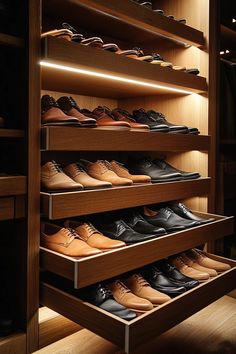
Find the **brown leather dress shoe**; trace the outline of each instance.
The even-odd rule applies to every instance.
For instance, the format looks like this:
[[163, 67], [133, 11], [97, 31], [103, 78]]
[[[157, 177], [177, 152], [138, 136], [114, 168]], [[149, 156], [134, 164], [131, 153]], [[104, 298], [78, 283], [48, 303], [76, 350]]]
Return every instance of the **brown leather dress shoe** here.
[[110, 286], [109, 287], [115, 300], [119, 303], [127, 308], [136, 312], [140, 312], [142, 313], [150, 310], [154, 308], [153, 307], [152, 303], [148, 300], [142, 298], [135, 295], [119, 280], [118, 280], [108, 285]]
[[105, 129], [127, 129], [131, 128], [130, 124], [128, 122], [122, 121], [118, 121], [112, 114], [111, 110], [108, 108], [104, 106], [102, 107], [100, 106], [93, 110], [95, 111], [91, 112], [96, 116], [97, 122], [98, 127], [102, 127]]
[[119, 248], [125, 246], [125, 242], [118, 240], [114, 240], [109, 238], [105, 236], [94, 227], [90, 222], [84, 223], [68, 220], [64, 223], [65, 227], [69, 228], [74, 229], [81, 239], [85, 241], [89, 246], [97, 248], [101, 250], [109, 250]]
[[210, 277], [214, 277], [217, 276], [217, 272], [213, 269], [206, 267], [204, 267], [202, 266], [193, 259], [189, 258], [185, 253], [181, 253], [181, 256], [185, 264], [194, 269], [199, 270], [197, 271], [208, 273]]
[[81, 113], [80, 109], [77, 104], [75, 100], [70, 96], [61, 96], [57, 101], [58, 104], [63, 111], [69, 116], [71, 116], [77, 118], [83, 127], [96, 127], [97, 125], [96, 119], [92, 118], [90, 118]]
[[208, 257], [202, 252], [198, 250], [194, 249], [190, 250], [189, 249], [186, 253], [188, 257], [195, 260], [199, 265], [209, 268], [211, 268], [220, 273], [230, 269], [231, 267], [229, 264], [217, 261], [214, 260]]
[[117, 108], [112, 111], [112, 115], [118, 119], [120, 121], [124, 121], [129, 123], [131, 127], [131, 131], [150, 131], [150, 127], [148, 125], [144, 124], [138, 123], [133, 119], [131, 114], [123, 109]]
[[131, 185], [133, 184], [132, 180], [126, 178], [122, 178], [120, 177], [113, 171], [111, 166], [109, 162], [105, 160], [99, 160], [93, 163], [89, 161], [82, 159], [81, 160], [81, 161], [85, 167], [86, 170], [89, 175], [101, 181], [106, 181], [112, 183], [112, 186], [124, 186]]
[[71, 116], [66, 115], [60, 108], [58, 104], [53, 97], [48, 95], [44, 95], [41, 99], [41, 121], [43, 125], [74, 125], [78, 127], [81, 125], [78, 119], [78, 118]]
[[153, 306], [157, 306], [171, 300], [169, 296], [154, 289], [151, 286], [140, 274], [134, 274], [124, 281], [125, 285], [132, 291], [132, 293], [142, 298], [149, 300], [153, 305]]
[[114, 160], [113, 159], [110, 163], [113, 171], [120, 177], [129, 179], [133, 181], [133, 183], [150, 183], [151, 181], [151, 177], [146, 175], [133, 175], [129, 173], [128, 169], [125, 168], [124, 165]]
[[170, 263], [176, 267], [182, 274], [191, 278], [199, 281], [200, 282], [204, 281], [209, 280], [210, 277], [208, 273], [204, 272], [197, 271], [197, 270], [193, 268], [188, 266], [183, 260], [181, 256], [178, 256], [174, 258], [171, 257], [170, 259]]
[[64, 28], [62, 29], [56, 29], [45, 32], [41, 34], [41, 38], [48, 37], [46, 36], [51, 36], [64, 39], [70, 41], [71, 41], [73, 34], [73, 32], [68, 29], [64, 29]]
[[101, 253], [100, 249], [92, 248], [78, 236], [75, 231], [70, 229], [62, 228], [56, 225], [48, 223], [43, 223], [41, 233], [41, 246], [49, 249], [63, 254], [67, 256], [76, 257], [90, 256]]
[[101, 181], [92, 177], [88, 174], [87, 173], [83, 167], [83, 165], [78, 162], [79, 163], [73, 163], [68, 165], [63, 169], [66, 174], [76, 182], [80, 184], [84, 187], [85, 190], [94, 189], [111, 188], [112, 186], [111, 182]]
[[53, 160], [48, 162], [41, 167], [41, 185], [42, 189], [48, 192], [58, 192], [71, 191], [80, 190], [84, 188], [81, 184], [74, 181], [68, 176], [66, 175], [57, 163]]

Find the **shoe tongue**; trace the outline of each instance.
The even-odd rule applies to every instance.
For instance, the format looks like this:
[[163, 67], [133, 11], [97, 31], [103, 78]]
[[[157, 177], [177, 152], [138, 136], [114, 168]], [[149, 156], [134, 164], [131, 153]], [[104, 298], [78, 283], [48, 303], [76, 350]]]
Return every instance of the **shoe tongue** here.
[[69, 98], [70, 104], [71, 102], [72, 107], [78, 110], [79, 110], [79, 108], [75, 100], [70, 96]]

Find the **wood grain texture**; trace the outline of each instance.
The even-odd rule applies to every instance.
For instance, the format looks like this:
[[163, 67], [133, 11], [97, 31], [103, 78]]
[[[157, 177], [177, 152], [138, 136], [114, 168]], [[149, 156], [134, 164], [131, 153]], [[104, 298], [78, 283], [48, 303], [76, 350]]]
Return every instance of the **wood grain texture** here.
[[[74, 321], [81, 324], [87, 328], [118, 345], [125, 350], [126, 353], [130, 353], [139, 347], [185, 319], [217, 299], [227, 293], [235, 287], [236, 266], [230, 270], [224, 273], [173, 299], [167, 303], [129, 322], [120, 319], [90, 304], [81, 301], [77, 298], [71, 295], [67, 294], [63, 291], [45, 283], [42, 283], [41, 290], [41, 300], [43, 304], [64, 315]], [[157, 327], [157, 323], [162, 324]]]
[[17, 195], [25, 194], [26, 192], [26, 177], [24, 176], [7, 176], [1, 177], [0, 175], [0, 196]]
[[[236, 349], [235, 327], [236, 323], [236, 301], [228, 296], [224, 296], [171, 329], [149, 342], [135, 350], [132, 354], [156, 354], [158, 352], [164, 354], [173, 354], [173, 347], [176, 354], [186, 353], [197, 354], [203, 354], [222, 353], [226, 351], [230, 354], [234, 353]], [[95, 354], [99, 353], [106, 354], [124, 354], [124, 351], [119, 349], [117, 346], [87, 330], [83, 330], [42, 349], [34, 354], [64, 354], [66, 350], [66, 354]]]
[[50, 194], [41, 192], [41, 208], [42, 214], [52, 220], [69, 217], [89, 214], [126, 208], [161, 202], [186, 198], [201, 195], [207, 195], [210, 187], [210, 178], [200, 178], [195, 180], [182, 181], [141, 185], [126, 187], [118, 187], [89, 191], [61, 193], [54, 193]]
[[15, 129], [8, 129], [0, 128], [0, 137], [3, 138], [23, 138], [24, 136], [24, 132], [23, 130]]
[[[204, 44], [204, 34], [200, 31], [172, 20], [148, 9], [140, 6], [131, 1], [121, 0], [118, 2], [115, 0], [95, 0], [73, 1], [67, 1], [65, 7], [65, 1], [59, 0], [54, 0], [49, 2], [44, 0], [43, 5], [43, 9], [44, 13], [50, 16], [55, 16], [55, 8], [57, 8], [57, 16], [65, 16], [65, 11], [67, 18], [77, 23], [78, 19], [74, 16], [79, 12], [83, 12], [82, 23], [80, 26], [86, 25], [86, 20], [95, 21], [96, 25], [97, 31], [102, 33], [104, 31], [103, 22], [108, 22], [112, 16], [114, 30], [112, 36], [133, 42], [138, 40], [133, 35], [133, 28], [135, 27], [138, 32], [137, 35], [141, 39], [148, 31], [149, 37], [145, 38], [147, 40], [156, 40], [160, 37], [164, 36], [166, 40], [175, 41], [189, 44], [199, 46]], [[109, 25], [105, 32], [110, 32]]]
[[26, 337], [25, 333], [23, 333], [19, 332], [6, 337], [1, 337], [0, 340], [0, 354], [25, 354], [26, 352]]
[[141, 151], [169, 151], [203, 150], [202, 151], [208, 150], [210, 146], [210, 137], [197, 135], [194, 136], [182, 134], [169, 134], [161, 133], [141, 132], [113, 130], [91, 129], [67, 127], [44, 127], [42, 130], [42, 150], [61, 151], [102, 151], [106, 150], [111, 151]]
[[18, 37], [10, 35], [4, 33], [0, 33], [0, 44], [9, 46], [18, 47], [23, 47], [24, 45], [24, 43], [23, 38]]
[[[203, 92], [207, 90], [207, 86], [205, 78], [173, 70], [137, 60], [125, 57], [99, 49], [88, 47], [72, 42], [55, 38], [49, 36], [43, 40], [43, 45], [42, 60], [50, 63], [68, 66], [76, 69], [92, 71], [101, 74], [117, 76], [131, 80], [142, 81], [149, 85], [160, 85], [171, 88], [186, 90], [190, 93], [193, 92]], [[66, 76], [64, 70], [42, 67], [42, 83], [43, 89], [58, 91], [76, 92], [82, 94], [87, 94], [90, 86], [90, 95], [96, 95], [110, 97], [114, 94], [118, 97], [124, 97], [128, 94], [133, 96], [138, 95], [148, 95], [166, 91], [157, 87], [152, 87], [119, 81], [87, 75], [67, 71]], [[94, 86], [98, 84], [99, 82], [101, 86]], [[96, 55], [96, 61], [93, 60]]]
[[[210, 241], [229, 235], [233, 232], [233, 218], [226, 218], [217, 216], [215, 222], [189, 229], [184, 231], [171, 234], [148, 241], [139, 243], [131, 246], [127, 246], [117, 250], [104, 252], [102, 255], [82, 258], [77, 258], [67, 257], [55, 252], [48, 250], [45, 248], [41, 248], [41, 268], [57, 274], [73, 281], [75, 288], [80, 288], [112, 277], [143, 266], [177, 253], [204, 243]], [[208, 218], [208, 214], [204, 214], [204, 218]], [[119, 261], [123, 258], [123, 262]]]
[[12, 197], [8, 198], [0, 198], [0, 220], [6, 220], [13, 219], [14, 217], [14, 207], [15, 203], [14, 202], [14, 198]]

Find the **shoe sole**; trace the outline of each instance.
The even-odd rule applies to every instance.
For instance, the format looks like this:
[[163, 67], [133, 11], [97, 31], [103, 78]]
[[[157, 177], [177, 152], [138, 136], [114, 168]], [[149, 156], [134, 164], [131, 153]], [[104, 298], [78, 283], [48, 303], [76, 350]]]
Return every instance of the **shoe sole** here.
[[108, 185], [110, 186], [106, 185], [102, 185], [104, 186], [92, 187], [84, 187], [83, 190], [92, 190], [103, 189], [112, 188], [112, 186]]
[[159, 183], [163, 182], [163, 183], [167, 182], [171, 182], [178, 181], [182, 180], [182, 177], [178, 177], [171, 179], [172, 178], [157, 180], [153, 180], [152, 178], [151, 182], [154, 183]]
[[77, 189], [69, 189], [53, 190], [49, 190], [43, 189], [40, 191], [47, 193], [57, 193], [72, 192], [82, 191], [85, 189], [81, 188], [79, 190], [79, 188]]
[[104, 130], [131, 130], [131, 128], [124, 126], [98, 126], [95, 128], [93, 129]]

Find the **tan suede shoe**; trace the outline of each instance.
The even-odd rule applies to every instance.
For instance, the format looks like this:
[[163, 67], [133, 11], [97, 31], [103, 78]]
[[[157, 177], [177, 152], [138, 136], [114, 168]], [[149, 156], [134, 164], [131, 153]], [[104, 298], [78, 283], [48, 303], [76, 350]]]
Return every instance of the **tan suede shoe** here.
[[42, 190], [44, 190], [50, 192], [58, 192], [71, 191], [84, 189], [82, 185], [74, 181], [68, 176], [64, 173], [57, 163], [53, 160], [48, 162], [41, 167], [41, 184]]
[[86, 223], [77, 222], [75, 221], [68, 220], [64, 223], [65, 227], [74, 229], [81, 239], [85, 241], [89, 246], [104, 250], [114, 249], [125, 246], [125, 242], [118, 240], [113, 240], [105, 236], [94, 227], [90, 222]]
[[148, 282], [140, 275], [138, 274], [134, 274], [124, 281], [125, 285], [132, 291], [132, 293], [142, 298], [149, 300], [153, 305], [153, 306], [157, 306], [171, 300], [171, 298], [167, 295], [160, 292], [152, 288]]
[[181, 273], [193, 279], [197, 280], [201, 282], [202, 281], [208, 280], [210, 277], [208, 273], [204, 272], [197, 271], [197, 270], [190, 267], [186, 264], [184, 262], [181, 256], [178, 256], [174, 258], [170, 258], [170, 263], [176, 267]]
[[154, 308], [153, 307], [152, 303], [148, 300], [144, 299], [133, 294], [125, 285], [125, 284], [118, 280], [108, 285], [110, 286], [109, 287], [115, 300], [122, 305], [136, 312], [145, 312], [150, 310]]
[[83, 167], [83, 165], [79, 163], [73, 163], [68, 165], [63, 169], [66, 174], [76, 182], [81, 184], [82, 186], [83, 184], [84, 189], [94, 189], [107, 188], [111, 188], [112, 186], [111, 182], [101, 181], [99, 180], [94, 178], [87, 174], [87, 173]]
[[102, 252], [98, 249], [90, 247], [87, 243], [80, 239], [74, 230], [66, 229], [67, 228], [62, 228], [56, 225], [48, 223], [43, 223], [41, 231], [41, 246], [49, 249], [63, 254], [67, 256], [77, 257], [90, 256], [101, 253]]
[[94, 178], [95, 178], [102, 181], [106, 181], [112, 183], [113, 186], [121, 186], [132, 185], [133, 181], [129, 179], [120, 177], [113, 171], [111, 166], [109, 162], [105, 160], [99, 160], [93, 163], [89, 161], [82, 159], [81, 160], [82, 162], [85, 167], [88, 174]]
[[194, 269], [198, 270], [198, 271], [207, 273], [211, 276], [209, 277], [213, 277], [217, 276], [217, 272], [213, 269], [201, 266], [201, 265], [194, 260], [188, 257], [185, 253], [181, 253], [181, 256], [185, 264]]
[[125, 178], [127, 178], [133, 181], [133, 183], [150, 183], [152, 178], [146, 175], [133, 175], [129, 173], [128, 169], [125, 168], [124, 165], [114, 160], [113, 159], [110, 163], [113, 171], [120, 177]]
[[187, 256], [196, 261], [199, 265], [209, 268], [215, 269], [215, 271], [219, 272], [223, 272], [230, 269], [231, 267], [229, 264], [217, 261], [214, 260], [208, 257], [202, 252], [198, 250], [194, 249], [192, 249], [186, 252]]

